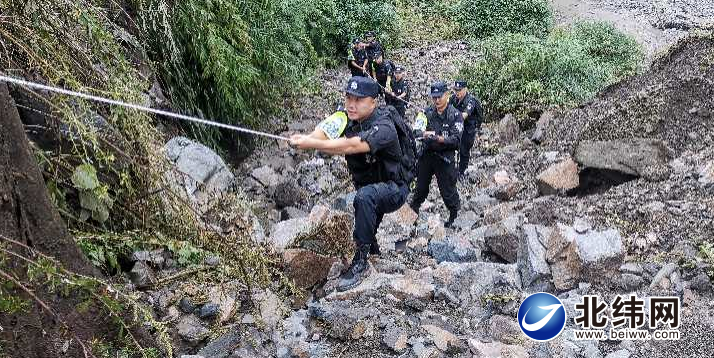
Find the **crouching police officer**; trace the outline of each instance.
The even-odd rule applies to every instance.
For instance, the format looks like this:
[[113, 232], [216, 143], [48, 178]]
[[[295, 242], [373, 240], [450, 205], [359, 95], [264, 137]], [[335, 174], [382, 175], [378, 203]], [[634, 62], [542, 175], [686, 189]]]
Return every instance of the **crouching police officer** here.
[[342, 291], [350, 289], [359, 285], [368, 272], [368, 257], [370, 253], [379, 254], [379, 248], [376, 242], [376, 231], [384, 215], [397, 210], [405, 203], [410, 189], [402, 177], [401, 160], [402, 152], [397, 132], [388, 107], [377, 107], [379, 88], [376, 82], [366, 77], [352, 77], [348, 82], [345, 92], [345, 111], [339, 111], [322, 121], [310, 135], [293, 135], [290, 139], [291, 145], [301, 149], [316, 149], [331, 155], [344, 155], [357, 192], [354, 200], [355, 218], [355, 226], [353, 236], [356, 246], [355, 255], [349, 268], [340, 278], [338, 290]]
[[436, 82], [431, 86], [430, 93], [434, 104], [418, 115], [414, 125], [414, 135], [418, 138], [423, 138], [423, 151], [417, 165], [418, 170], [415, 194], [410, 205], [414, 211], [418, 213], [420, 207], [427, 197], [432, 177], [436, 175], [438, 186], [444, 202], [450, 213], [448, 220], [444, 226], [451, 227], [458, 214], [460, 206], [460, 199], [456, 188], [457, 176], [457, 169], [455, 163], [455, 153], [460, 144], [463, 125], [463, 120], [460, 112], [449, 103], [449, 96], [446, 84], [442, 82]]
[[467, 87], [467, 81], [459, 80], [454, 83], [454, 94], [450, 99], [449, 103], [462, 113], [462, 117], [464, 122], [462, 136], [459, 151], [459, 177], [463, 176], [469, 164], [471, 150], [474, 144], [477, 134], [480, 129], [483, 118], [483, 110], [480, 101], [473, 95], [469, 91]]

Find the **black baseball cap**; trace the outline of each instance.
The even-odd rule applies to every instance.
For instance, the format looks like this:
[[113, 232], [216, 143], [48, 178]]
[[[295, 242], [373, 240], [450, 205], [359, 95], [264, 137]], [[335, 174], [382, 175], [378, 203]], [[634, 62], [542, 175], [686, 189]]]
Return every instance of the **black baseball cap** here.
[[365, 38], [370, 37], [376, 37], [376, 35], [375, 31], [367, 31], [364, 36]]
[[395, 68], [394, 72], [397, 73], [401, 73], [405, 72], [405, 69], [401, 66], [397, 65]]
[[355, 44], [357, 44], [361, 42], [361, 39], [358, 37], [356, 37], [353, 41], [352, 43]]
[[440, 81], [437, 81], [431, 85], [430, 92], [431, 97], [440, 97], [446, 93], [448, 91], [447, 86], [444, 82]]
[[456, 80], [454, 84], [454, 88], [455, 90], [459, 90], [467, 87], [467, 81], [461, 80]]
[[371, 97], [376, 98], [379, 93], [379, 87], [376, 81], [370, 78], [361, 76], [356, 76], [351, 78], [350, 78], [344, 91], [348, 94], [361, 98], [366, 97]]

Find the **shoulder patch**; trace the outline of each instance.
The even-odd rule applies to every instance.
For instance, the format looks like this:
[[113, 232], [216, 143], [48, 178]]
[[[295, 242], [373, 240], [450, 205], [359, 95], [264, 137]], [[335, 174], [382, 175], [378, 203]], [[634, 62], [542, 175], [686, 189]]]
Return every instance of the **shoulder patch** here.
[[326, 136], [330, 139], [335, 139], [341, 137], [348, 123], [348, 119], [346, 113], [341, 111], [339, 111], [326, 118], [317, 125], [317, 127], [324, 132]]

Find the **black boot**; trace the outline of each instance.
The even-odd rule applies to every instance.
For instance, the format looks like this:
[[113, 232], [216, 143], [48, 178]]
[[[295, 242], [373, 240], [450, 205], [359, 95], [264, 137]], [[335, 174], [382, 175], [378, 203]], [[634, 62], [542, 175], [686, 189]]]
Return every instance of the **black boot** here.
[[371, 244], [369, 254], [372, 255], [377, 255], [377, 256], [381, 255], [380, 246], [378, 245], [379, 244], [375, 242]]
[[337, 287], [337, 291], [345, 291], [354, 288], [360, 284], [368, 273], [368, 263], [367, 259], [370, 252], [371, 245], [369, 244], [358, 245], [356, 249], [355, 255], [350, 266], [346, 272], [340, 276], [340, 280]]
[[450, 214], [448, 220], [444, 223], [444, 227], [446, 228], [450, 228], [452, 227], [454, 222], [457, 217], [458, 213], [458, 211], [454, 210], [455, 211], [450, 211]]

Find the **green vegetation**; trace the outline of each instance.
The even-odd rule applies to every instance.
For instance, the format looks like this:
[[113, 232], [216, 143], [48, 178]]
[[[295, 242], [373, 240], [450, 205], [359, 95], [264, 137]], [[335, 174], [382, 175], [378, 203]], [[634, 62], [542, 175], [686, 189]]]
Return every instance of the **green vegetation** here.
[[[300, 93], [300, 88], [313, 78], [315, 68], [322, 63], [337, 63], [336, 59], [344, 55], [351, 40], [369, 30], [377, 30], [384, 45], [392, 47], [398, 44], [398, 19], [395, 6], [391, 2], [351, 0], [315, 2], [304, 0], [277, 0], [255, 1], [219, 0], [208, 1], [192, 0], [177, 2], [172, 9], [164, 0], [154, 0], [141, 4], [142, 28], [152, 56], [160, 66], [161, 77], [168, 85], [173, 104], [186, 112], [197, 113], [229, 123], [259, 127], [270, 127], [269, 115], [278, 113], [284, 103], [284, 97]], [[222, 138], [218, 130], [197, 125], [193, 131], [195, 137], [215, 148], [221, 141], [229, 147], [238, 138], [232, 137]]]
[[471, 87], [481, 98], [489, 116], [498, 117], [509, 112], [523, 115], [533, 110], [541, 110], [551, 106], [574, 105], [590, 98], [606, 86], [637, 72], [643, 57], [642, 50], [635, 40], [617, 30], [611, 24], [596, 22], [579, 22], [567, 28], [556, 29], [544, 38], [521, 34], [503, 34], [483, 40], [478, 45], [482, 53], [482, 58], [474, 63], [468, 64], [461, 69], [460, 75], [468, 79]]
[[458, 0], [451, 10], [453, 17], [460, 25], [462, 34], [475, 39], [487, 37], [504, 33], [519, 33], [541, 37], [547, 35], [553, 24], [553, 15], [547, 0]]

